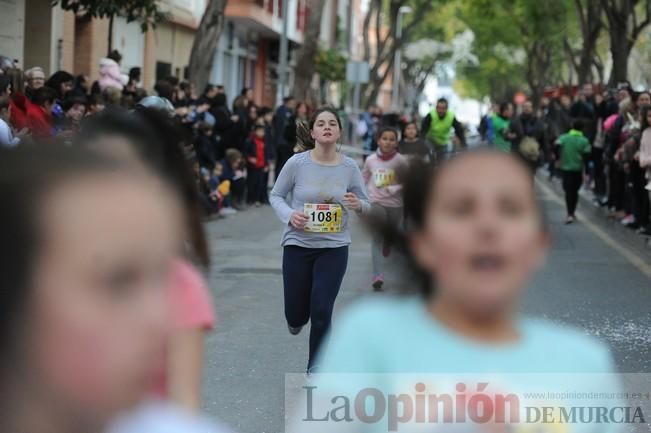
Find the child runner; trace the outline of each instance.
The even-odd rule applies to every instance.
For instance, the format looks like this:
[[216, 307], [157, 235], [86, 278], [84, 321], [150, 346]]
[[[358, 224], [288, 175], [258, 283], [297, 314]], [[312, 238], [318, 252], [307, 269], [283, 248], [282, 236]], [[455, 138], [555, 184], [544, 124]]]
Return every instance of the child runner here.
[[[401, 187], [398, 182], [398, 177], [407, 169], [408, 163], [407, 159], [397, 151], [398, 133], [394, 128], [382, 127], [377, 134], [378, 148], [375, 153], [366, 158], [362, 174], [372, 205], [373, 218], [392, 225], [399, 226], [402, 219], [402, 204]], [[382, 289], [384, 282], [384, 275], [382, 271], [382, 263], [383, 257], [388, 257], [390, 253], [390, 246], [385, 239], [377, 235], [372, 238], [372, 257], [373, 269], [372, 286], [377, 291]]]
[[578, 201], [578, 193], [582, 185], [584, 162], [589, 156], [591, 152], [590, 141], [582, 134], [583, 122], [575, 119], [572, 123], [572, 129], [567, 133], [560, 136], [556, 141], [557, 153], [560, 159], [558, 168], [561, 169], [567, 210], [567, 215], [566, 224], [571, 224], [576, 220], [575, 212]]
[[419, 157], [427, 161], [431, 160], [432, 148], [423, 138], [419, 136], [419, 131], [417, 123], [412, 121], [407, 123], [404, 127], [402, 136], [403, 136], [399, 146], [399, 152], [404, 155], [409, 156]]
[[[398, 297], [375, 297], [350, 308], [336, 324], [319, 360], [321, 373], [379, 373], [377, 381], [384, 381], [381, 373], [434, 373], [438, 374], [489, 373], [499, 374], [526, 373], [613, 373], [614, 369], [609, 351], [603, 344], [579, 332], [539, 319], [523, 317], [518, 313], [518, 304], [535, 271], [542, 266], [549, 243], [549, 236], [533, 185], [532, 173], [518, 157], [493, 150], [470, 151], [435, 168], [411, 168], [403, 182], [403, 192], [407, 232], [397, 232], [406, 255], [422, 278], [423, 284], [413, 295]], [[491, 383], [492, 393], [499, 385]], [[376, 384], [364, 383], [363, 387], [372, 387]], [[347, 380], [357, 380], [351, 375], [346, 375]], [[460, 431], [444, 428], [439, 431]]]
[[[315, 356], [330, 325], [334, 303], [346, 270], [348, 257], [348, 246], [351, 242], [349, 227], [350, 210], [359, 214], [368, 213], [370, 206], [364, 188], [361, 173], [357, 164], [353, 159], [341, 155], [336, 148], [341, 132], [341, 123], [334, 108], [324, 107], [317, 110], [310, 120], [309, 125], [314, 146], [312, 150], [297, 154], [290, 158], [281, 171], [271, 194], [271, 204], [285, 227], [282, 239], [285, 313], [290, 333], [296, 336], [307, 322], [311, 321], [308, 374], [314, 366]], [[285, 201], [291, 192], [291, 204]]]
[[499, 105], [499, 111], [491, 118], [494, 133], [493, 144], [496, 148], [505, 152], [511, 152], [512, 148], [512, 141], [515, 137], [515, 135], [511, 130], [511, 126], [510, 124], [513, 113], [513, 105], [507, 101]]

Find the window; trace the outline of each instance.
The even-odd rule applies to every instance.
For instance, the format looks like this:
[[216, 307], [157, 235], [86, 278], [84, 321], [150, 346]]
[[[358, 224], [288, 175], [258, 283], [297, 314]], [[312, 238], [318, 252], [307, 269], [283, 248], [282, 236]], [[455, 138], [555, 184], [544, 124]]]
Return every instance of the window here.
[[170, 77], [172, 74], [172, 67], [171, 63], [161, 62], [156, 62], [156, 81]]

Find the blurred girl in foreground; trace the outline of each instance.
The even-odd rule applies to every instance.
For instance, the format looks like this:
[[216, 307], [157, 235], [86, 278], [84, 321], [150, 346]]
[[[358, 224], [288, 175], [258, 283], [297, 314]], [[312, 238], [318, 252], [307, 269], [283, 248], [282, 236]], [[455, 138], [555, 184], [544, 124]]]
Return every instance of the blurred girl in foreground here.
[[[168, 331], [170, 268], [182, 245], [182, 210], [178, 194], [170, 185], [144, 170], [81, 150], [50, 144], [33, 149], [27, 146], [2, 152], [0, 156], [0, 201], [4, 204], [0, 216], [0, 404], [0, 431], [39, 433], [101, 433], [119, 412], [135, 407], [151, 387], [160, 365]], [[167, 410], [157, 410], [158, 416], [174, 423]], [[184, 424], [180, 431], [206, 431]], [[149, 425], [140, 425], [147, 432], [159, 431]]]
[[509, 154], [496, 151], [481, 150], [467, 153], [436, 168], [414, 166], [406, 175], [403, 191], [407, 234], [401, 233], [390, 227], [389, 233], [400, 242], [424, 281], [419, 296], [373, 298], [352, 307], [335, 326], [321, 362], [323, 372], [352, 372], [505, 373], [611, 372], [613, 368], [609, 352], [604, 345], [578, 332], [543, 321], [520, 317], [518, 313], [518, 302], [536, 270], [543, 264], [549, 241], [540, 205], [537, 201], [530, 172], [524, 164]]
[[194, 264], [208, 266], [209, 258], [199, 210], [198, 194], [188, 163], [184, 158], [178, 131], [164, 113], [156, 108], [138, 107], [135, 112], [130, 114], [106, 111], [89, 119], [82, 125], [81, 144], [130, 164], [149, 168], [164, 178], [174, 189], [182, 200], [183, 213], [181, 227], [184, 245], [173, 265], [171, 293], [172, 309], [170, 318], [172, 330], [162, 371], [154, 390], [157, 395], [164, 397], [190, 411], [198, 411], [201, 406], [201, 388], [205, 335], [212, 329], [215, 319], [211, 296], [203, 277]]

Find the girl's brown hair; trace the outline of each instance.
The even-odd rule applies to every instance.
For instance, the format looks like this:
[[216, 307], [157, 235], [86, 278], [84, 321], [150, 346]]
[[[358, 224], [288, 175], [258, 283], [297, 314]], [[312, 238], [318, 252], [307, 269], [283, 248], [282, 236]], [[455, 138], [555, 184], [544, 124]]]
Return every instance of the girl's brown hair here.
[[297, 144], [300, 150], [303, 151], [314, 149], [316, 144], [310, 132], [313, 129], [319, 115], [323, 113], [329, 113], [334, 115], [337, 121], [340, 130], [343, 129], [341, 120], [335, 108], [331, 106], [322, 106], [313, 113], [307, 125], [302, 121], [296, 121], [296, 134]]
[[377, 135], [377, 141], [381, 138], [384, 133], [389, 132], [394, 134], [397, 142], [398, 140], [399, 142], [399, 133], [397, 129], [389, 126], [384, 126], [380, 128], [379, 129]]

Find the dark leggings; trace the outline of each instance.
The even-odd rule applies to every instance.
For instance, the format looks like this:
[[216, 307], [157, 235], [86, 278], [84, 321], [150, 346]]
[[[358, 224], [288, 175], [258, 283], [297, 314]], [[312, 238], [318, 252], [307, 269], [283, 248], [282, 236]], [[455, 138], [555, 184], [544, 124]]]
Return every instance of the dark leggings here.
[[248, 171], [247, 184], [247, 202], [251, 204], [256, 202], [265, 203], [265, 199], [266, 185], [265, 181], [266, 177], [263, 169], [259, 168], [249, 167]]
[[566, 206], [568, 215], [574, 215], [577, 206], [579, 194], [578, 194], [583, 180], [581, 171], [563, 171], [563, 188], [565, 192]]
[[308, 368], [312, 367], [323, 338], [329, 329], [335, 300], [340, 288], [347, 267], [348, 255], [348, 247], [330, 248], [304, 248], [296, 246], [285, 246], [283, 256], [283, 269], [285, 312], [286, 319], [289, 326], [294, 327], [304, 326], [311, 319]]

